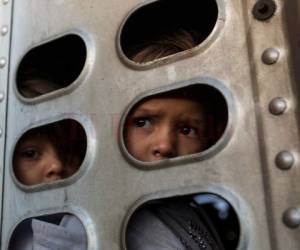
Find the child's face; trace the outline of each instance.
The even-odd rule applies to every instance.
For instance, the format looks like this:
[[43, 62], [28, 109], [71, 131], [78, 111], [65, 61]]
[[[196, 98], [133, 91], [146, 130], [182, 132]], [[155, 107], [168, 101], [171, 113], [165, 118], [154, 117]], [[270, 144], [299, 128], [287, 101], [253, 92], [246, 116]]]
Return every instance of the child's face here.
[[52, 182], [56, 180], [61, 179], [62, 175], [63, 164], [59, 158], [55, 149], [52, 143], [46, 136], [40, 135], [33, 135], [22, 138], [16, 149], [14, 157], [14, 167], [15, 173], [19, 180], [21, 182], [26, 185], [33, 185], [43, 183], [47, 183]]
[[196, 153], [205, 149], [206, 143], [205, 133], [206, 119], [201, 105], [195, 101], [183, 98], [173, 97], [155, 97], [138, 105], [129, 116], [126, 122], [125, 137], [127, 149], [132, 156], [139, 160], [148, 162], [153, 161]]

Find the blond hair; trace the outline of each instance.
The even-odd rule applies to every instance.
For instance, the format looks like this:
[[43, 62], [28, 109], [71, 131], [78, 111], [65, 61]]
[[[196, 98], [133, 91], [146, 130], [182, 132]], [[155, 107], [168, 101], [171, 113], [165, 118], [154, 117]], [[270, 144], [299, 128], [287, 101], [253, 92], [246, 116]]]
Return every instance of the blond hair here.
[[144, 63], [158, 59], [164, 57], [180, 52], [190, 49], [198, 45], [196, 36], [197, 36], [195, 32], [189, 32], [181, 29], [177, 31], [166, 35], [165, 35], [141, 45], [139, 45], [139, 49], [135, 49], [130, 57], [134, 61], [138, 63]]

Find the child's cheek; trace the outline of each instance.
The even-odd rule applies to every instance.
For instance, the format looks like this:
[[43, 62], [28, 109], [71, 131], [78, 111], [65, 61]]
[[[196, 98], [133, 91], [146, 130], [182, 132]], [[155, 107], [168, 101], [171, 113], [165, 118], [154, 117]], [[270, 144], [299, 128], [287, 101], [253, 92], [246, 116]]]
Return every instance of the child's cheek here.
[[[130, 135], [131, 133], [131, 139], [134, 140], [140, 140], [145, 138], [150, 135], [150, 130], [145, 128], [139, 127], [136, 127], [132, 128]], [[136, 141], [135, 143], [137, 143]]]
[[201, 152], [203, 149], [204, 144], [203, 144], [202, 140], [199, 139], [199, 137], [185, 137], [180, 140], [181, 148], [182, 150], [181, 155], [186, 155]]

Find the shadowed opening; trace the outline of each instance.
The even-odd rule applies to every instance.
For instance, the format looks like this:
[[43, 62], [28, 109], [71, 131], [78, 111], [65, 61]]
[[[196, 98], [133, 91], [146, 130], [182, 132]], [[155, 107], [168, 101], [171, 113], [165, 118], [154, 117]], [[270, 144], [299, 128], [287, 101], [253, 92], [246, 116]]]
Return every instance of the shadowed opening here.
[[240, 224], [236, 213], [230, 203], [220, 196], [212, 193], [202, 193], [198, 194], [174, 197], [149, 201], [138, 208], [131, 216], [128, 223], [125, 236], [127, 250], [142, 249], [141, 246], [145, 246], [145, 249], [223, 249], [230, 250], [237, 249], [240, 235]]
[[137, 53], [150, 44], [167, 40], [171, 37], [181, 36], [184, 33], [188, 33], [188, 40], [190, 40], [192, 45], [188, 47], [175, 46], [176, 48], [167, 55], [161, 56], [160, 58], [197, 46], [209, 36], [213, 29], [216, 23], [218, 15], [218, 8], [217, 3], [213, 0], [201, 0], [203, 1], [191, 0], [186, 1], [180, 0], [159, 0], [143, 6], [134, 11], [127, 19], [121, 31], [121, 40], [120, 42], [123, 53], [131, 60]]
[[75, 81], [81, 73], [86, 61], [87, 51], [85, 43], [81, 37], [74, 34], [70, 34], [48, 42], [31, 49], [23, 58], [20, 63], [17, 73], [17, 88], [21, 95], [28, 98], [31, 98], [52, 92], [59, 89], [67, 87]]

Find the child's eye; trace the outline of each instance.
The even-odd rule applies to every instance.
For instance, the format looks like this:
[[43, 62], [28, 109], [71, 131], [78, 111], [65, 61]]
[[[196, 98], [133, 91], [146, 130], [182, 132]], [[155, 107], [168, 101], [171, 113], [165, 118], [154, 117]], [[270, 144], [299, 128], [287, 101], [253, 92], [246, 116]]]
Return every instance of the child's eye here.
[[21, 154], [22, 154], [23, 157], [30, 159], [37, 159], [39, 155], [38, 151], [35, 149], [31, 148], [27, 148], [23, 150]]
[[195, 137], [198, 135], [198, 130], [195, 128], [187, 126], [184, 126], [180, 128], [179, 131], [181, 133], [184, 135], [188, 136]]
[[134, 124], [136, 127], [145, 128], [150, 128], [152, 124], [151, 123], [151, 119], [147, 118], [138, 118], [134, 119]]

